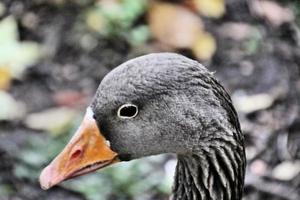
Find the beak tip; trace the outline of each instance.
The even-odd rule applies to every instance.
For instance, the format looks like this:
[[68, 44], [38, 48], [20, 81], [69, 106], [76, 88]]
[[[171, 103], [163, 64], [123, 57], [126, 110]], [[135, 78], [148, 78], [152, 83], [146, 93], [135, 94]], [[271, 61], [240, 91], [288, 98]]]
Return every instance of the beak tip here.
[[49, 166], [47, 166], [41, 173], [39, 178], [40, 186], [43, 190], [47, 190], [53, 186], [52, 181], [51, 183], [52, 176], [53, 178], [52, 173], [52, 168]]
[[44, 190], [48, 190], [50, 188], [48, 184], [47, 186], [45, 185], [40, 184], [41, 189]]

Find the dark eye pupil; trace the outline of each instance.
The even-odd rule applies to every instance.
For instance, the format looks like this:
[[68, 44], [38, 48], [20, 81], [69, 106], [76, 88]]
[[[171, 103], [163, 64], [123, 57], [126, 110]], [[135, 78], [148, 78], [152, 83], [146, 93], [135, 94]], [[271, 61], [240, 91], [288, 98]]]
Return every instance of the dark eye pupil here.
[[120, 116], [125, 117], [131, 117], [135, 115], [136, 115], [137, 109], [135, 106], [127, 106], [123, 107], [120, 111]]

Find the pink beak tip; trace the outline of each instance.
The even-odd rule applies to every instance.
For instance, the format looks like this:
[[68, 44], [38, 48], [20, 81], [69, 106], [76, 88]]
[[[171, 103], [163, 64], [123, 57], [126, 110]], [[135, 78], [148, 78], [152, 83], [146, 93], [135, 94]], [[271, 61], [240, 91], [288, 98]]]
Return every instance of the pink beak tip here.
[[43, 190], [46, 190], [52, 187], [53, 185], [51, 179], [52, 181], [53, 177], [52, 168], [49, 166], [47, 166], [47, 167], [43, 169], [39, 178], [40, 185]]

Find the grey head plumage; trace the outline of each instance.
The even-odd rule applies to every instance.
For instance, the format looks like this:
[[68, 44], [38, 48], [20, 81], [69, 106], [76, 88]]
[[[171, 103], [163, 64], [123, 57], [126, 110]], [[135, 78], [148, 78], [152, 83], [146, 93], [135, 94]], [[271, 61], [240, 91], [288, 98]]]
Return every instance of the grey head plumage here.
[[[122, 160], [131, 160], [146, 156], [164, 153], [174, 153], [178, 155], [178, 164], [176, 170], [173, 192], [173, 199], [234, 200], [241, 200], [244, 177], [245, 161], [243, 138], [236, 112], [226, 91], [207, 69], [199, 63], [180, 55], [172, 53], [156, 53], [139, 57], [124, 63], [113, 70], [103, 79], [91, 104], [94, 116], [102, 133], [110, 142], [112, 150], [116, 151]], [[124, 105], [135, 105], [138, 111], [137, 115], [131, 118], [121, 118], [117, 115], [119, 108]]]

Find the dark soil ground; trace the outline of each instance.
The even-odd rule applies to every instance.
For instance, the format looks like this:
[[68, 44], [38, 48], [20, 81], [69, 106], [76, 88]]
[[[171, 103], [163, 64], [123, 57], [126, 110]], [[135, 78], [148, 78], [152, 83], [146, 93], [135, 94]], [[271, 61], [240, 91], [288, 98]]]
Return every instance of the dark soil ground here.
[[[300, 200], [300, 173], [289, 180], [278, 180], [273, 177], [271, 171], [278, 165], [287, 161], [300, 160], [300, 120], [297, 101], [300, 95], [300, 79], [299, 74], [300, 66], [299, 29], [292, 24], [286, 24], [279, 27], [273, 27], [263, 20], [253, 17], [246, 1], [229, 0], [227, 15], [222, 20], [212, 21], [207, 20], [207, 27], [216, 37], [218, 41], [218, 50], [211, 62], [204, 64], [212, 71], [216, 71], [216, 75], [233, 97], [245, 93], [249, 95], [261, 93], [268, 94], [273, 99], [273, 103], [266, 108], [248, 113], [239, 113], [243, 131], [246, 137], [247, 149], [252, 152], [248, 159], [248, 165], [245, 190], [245, 199], [250, 200], [268, 199], [277, 200]], [[57, 105], [52, 96], [60, 91], [69, 90], [77, 91], [88, 99], [82, 103], [87, 104], [104, 75], [119, 64], [130, 58], [143, 53], [131, 48], [125, 40], [99, 38], [97, 46], [91, 51], [81, 48], [78, 44], [79, 39], [83, 33], [77, 29], [76, 23], [81, 17], [80, 12], [87, 8], [89, 4], [67, 3], [59, 7], [45, 0], [34, 1], [24, 0], [2, 0], [7, 7], [6, 15], [14, 15], [20, 22], [28, 12], [34, 12], [38, 19], [38, 25], [32, 29], [25, 27], [20, 23], [19, 27], [21, 39], [37, 41], [51, 50], [53, 54], [28, 70], [22, 80], [14, 81], [13, 86], [9, 91], [15, 98], [25, 102], [29, 113], [38, 111]], [[30, 200], [37, 199], [52, 200], [56, 199], [73, 200], [85, 199], [81, 194], [61, 187], [57, 187], [47, 192], [41, 190], [37, 182], [17, 177], [13, 172], [13, 168], [19, 161], [15, 155], [20, 152], [28, 135], [42, 137], [43, 133], [28, 129], [21, 121], [8, 121], [0, 123], [0, 184], [6, 185], [14, 191], [8, 196], [0, 196], [0, 200], [12, 199], [10, 200]], [[227, 22], [241, 22], [255, 25], [262, 34], [258, 41], [259, 45], [251, 54], [241, 50], [244, 44], [230, 39], [223, 34], [220, 27]], [[260, 171], [259, 164], [262, 160], [264, 164], [264, 169]], [[189, 51], [179, 51], [186, 55], [192, 57]]]

